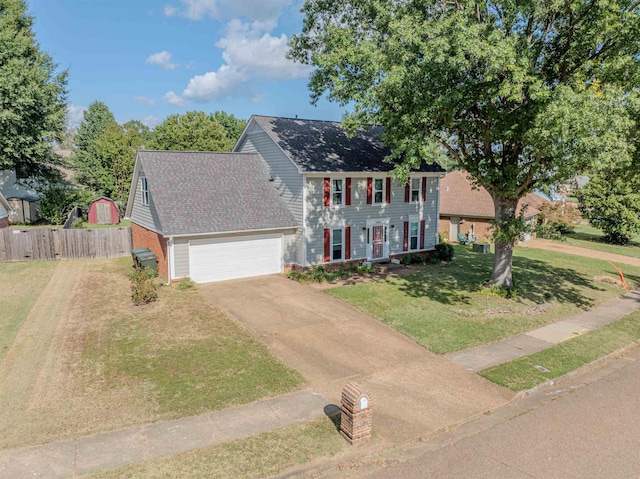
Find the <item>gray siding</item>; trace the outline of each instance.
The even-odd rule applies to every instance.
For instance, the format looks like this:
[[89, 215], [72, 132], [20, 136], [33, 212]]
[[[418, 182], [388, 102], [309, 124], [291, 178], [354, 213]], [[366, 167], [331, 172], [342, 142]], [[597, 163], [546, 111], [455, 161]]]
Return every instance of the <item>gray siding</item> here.
[[[131, 210], [131, 216], [130, 218], [132, 222], [155, 232], [160, 232], [160, 223], [158, 219], [153, 199], [153, 185], [148, 181], [149, 195], [149, 206], [142, 205], [141, 181], [139, 177], [134, 194], [134, 199]], [[140, 177], [144, 176], [144, 172], [141, 168]]]
[[270, 172], [274, 180], [273, 184], [293, 215], [299, 227], [294, 238], [285, 238], [285, 264], [295, 263], [303, 265], [303, 232], [302, 228], [303, 220], [303, 177], [297, 168], [259, 125], [255, 124], [235, 150], [239, 152], [258, 152], [269, 167]]
[[[426, 201], [404, 203], [405, 187], [392, 178], [391, 185], [391, 200], [389, 204], [376, 204], [370, 205], [366, 204], [367, 188], [367, 176], [352, 177], [351, 196], [351, 206], [335, 207], [324, 207], [324, 178], [307, 177], [307, 216], [305, 222], [307, 234], [307, 259], [309, 264], [318, 264], [324, 262], [324, 228], [335, 226], [349, 226], [351, 230], [351, 260], [365, 259], [367, 255], [366, 234], [367, 219], [390, 219], [389, 238], [389, 255], [403, 253], [404, 231], [404, 222], [409, 220], [409, 216], [417, 215], [420, 220], [425, 219], [424, 250], [434, 249], [437, 237], [438, 191], [439, 177], [427, 177]], [[339, 178], [346, 177], [335, 175]]]
[[190, 275], [189, 268], [189, 242], [188, 238], [174, 238], [174, 244], [173, 248], [174, 256], [174, 260], [175, 278], [187, 277]]

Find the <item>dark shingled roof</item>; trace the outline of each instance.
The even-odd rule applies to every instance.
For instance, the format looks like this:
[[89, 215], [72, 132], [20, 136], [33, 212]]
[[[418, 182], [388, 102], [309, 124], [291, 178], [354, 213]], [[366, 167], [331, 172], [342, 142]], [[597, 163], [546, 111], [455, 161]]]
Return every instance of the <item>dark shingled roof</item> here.
[[[395, 165], [384, 160], [392, 151], [380, 143], [381, 126], [359, 131], [354, 137], [349, 138], [339, 122], [295, 119], [254, 115], [252, 118], [265, 130], [298, 166], [304, 172], [384, 172], [391, 171]], [[419, 172], [445, 172], [442, 168], [435, 163], [422, 162]]]
[[146, 151], [138, 151], [138, 162], [147, 179], [151, 202], [160, 222], [159, 229], [166, 236], [297, 227], [296, 222], [271, 182], [266, 166], [259, 155], [254, 153], [218, 153], [202, 152]]

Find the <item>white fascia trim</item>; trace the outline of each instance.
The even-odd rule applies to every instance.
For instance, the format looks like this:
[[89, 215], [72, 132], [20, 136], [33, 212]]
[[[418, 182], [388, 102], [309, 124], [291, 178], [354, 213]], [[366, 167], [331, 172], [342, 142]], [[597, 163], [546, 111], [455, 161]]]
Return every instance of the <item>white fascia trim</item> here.
[[223, 236], [235, 234], [249, 234], [269, 232], [271, 231], [276, 232], [290, 230], [295, 230], [299, 227], [296, 225], [292, 226], [281, 227], [271, 228], [258, 229], [248, 230], [238, 230], [234, 231], [214, 232], [201, 233], [179, 234], [175, 234], [171, 236], [172, 238], [193, 237], [218, 236]]
[[[279, 144], [277, 140], [256, 121], [252, 115], [245, 129], [234, 147], [233, 151], [235, 152], [236, 147], [240, 145], [244, 139], [248, 136], [249, 128], [250, 124], [254, 124], [258, 126], [272, 141], [276, 146], [282, 153], [294, 166], [297, 170], [299, 174], [303, 174], [303, 171], [301, 169], [293, 160], [282, 148]], [[258, 154], [262, 157], [259, 151], [256, 150]]]
[[[389, 177], [394, 178], [392, 171], [384, 172], [377, 172], [355, 171], [350, 172], [336, 171], [326, 171], [324, 172], [304, 172], [303, 174], [308, 177], [317, 178], [330, 176], [339, 177], [382, 177], [384, 178]], [[410, 176], [414, 177], [435, 177], [439, 178], [445, 175], [441, 173], [433, 172], [411, 172]]]
[[130, 218], [131, 213], [134, 200], [137, 190], [137, 184], [140, 171], [139, 152], [137, 152], [136, 157], [133, 175], [132, 176], [132, 180], [129, 191], [129, 195], [128, 199], [127, 206], [125, 213], [125, 218]]

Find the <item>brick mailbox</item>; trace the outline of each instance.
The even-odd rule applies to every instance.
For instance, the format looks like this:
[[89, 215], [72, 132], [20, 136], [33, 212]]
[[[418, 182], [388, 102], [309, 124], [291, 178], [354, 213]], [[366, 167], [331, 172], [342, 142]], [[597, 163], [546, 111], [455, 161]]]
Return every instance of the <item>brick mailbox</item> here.
[[340, 433], [350, 444], [355, 445], [365, 440], [370, 439], [372, 430], [372, 421], [371, 394], [361, 386], [351, 380], [343, 389], [342, 394], [341, 414]]

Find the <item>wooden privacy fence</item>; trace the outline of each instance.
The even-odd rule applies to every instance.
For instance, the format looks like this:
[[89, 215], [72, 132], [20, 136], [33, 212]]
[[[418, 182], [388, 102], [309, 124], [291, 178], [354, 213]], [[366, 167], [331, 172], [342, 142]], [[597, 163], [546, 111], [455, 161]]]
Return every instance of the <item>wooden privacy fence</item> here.
[[0, 229], [0, 262], [92, 258], [110, 258], [130, 255], [131, 245], [131, 227], [121, 227], [117, 228], [91, 229], [31, 229], [27, 230], [7, 229]]

